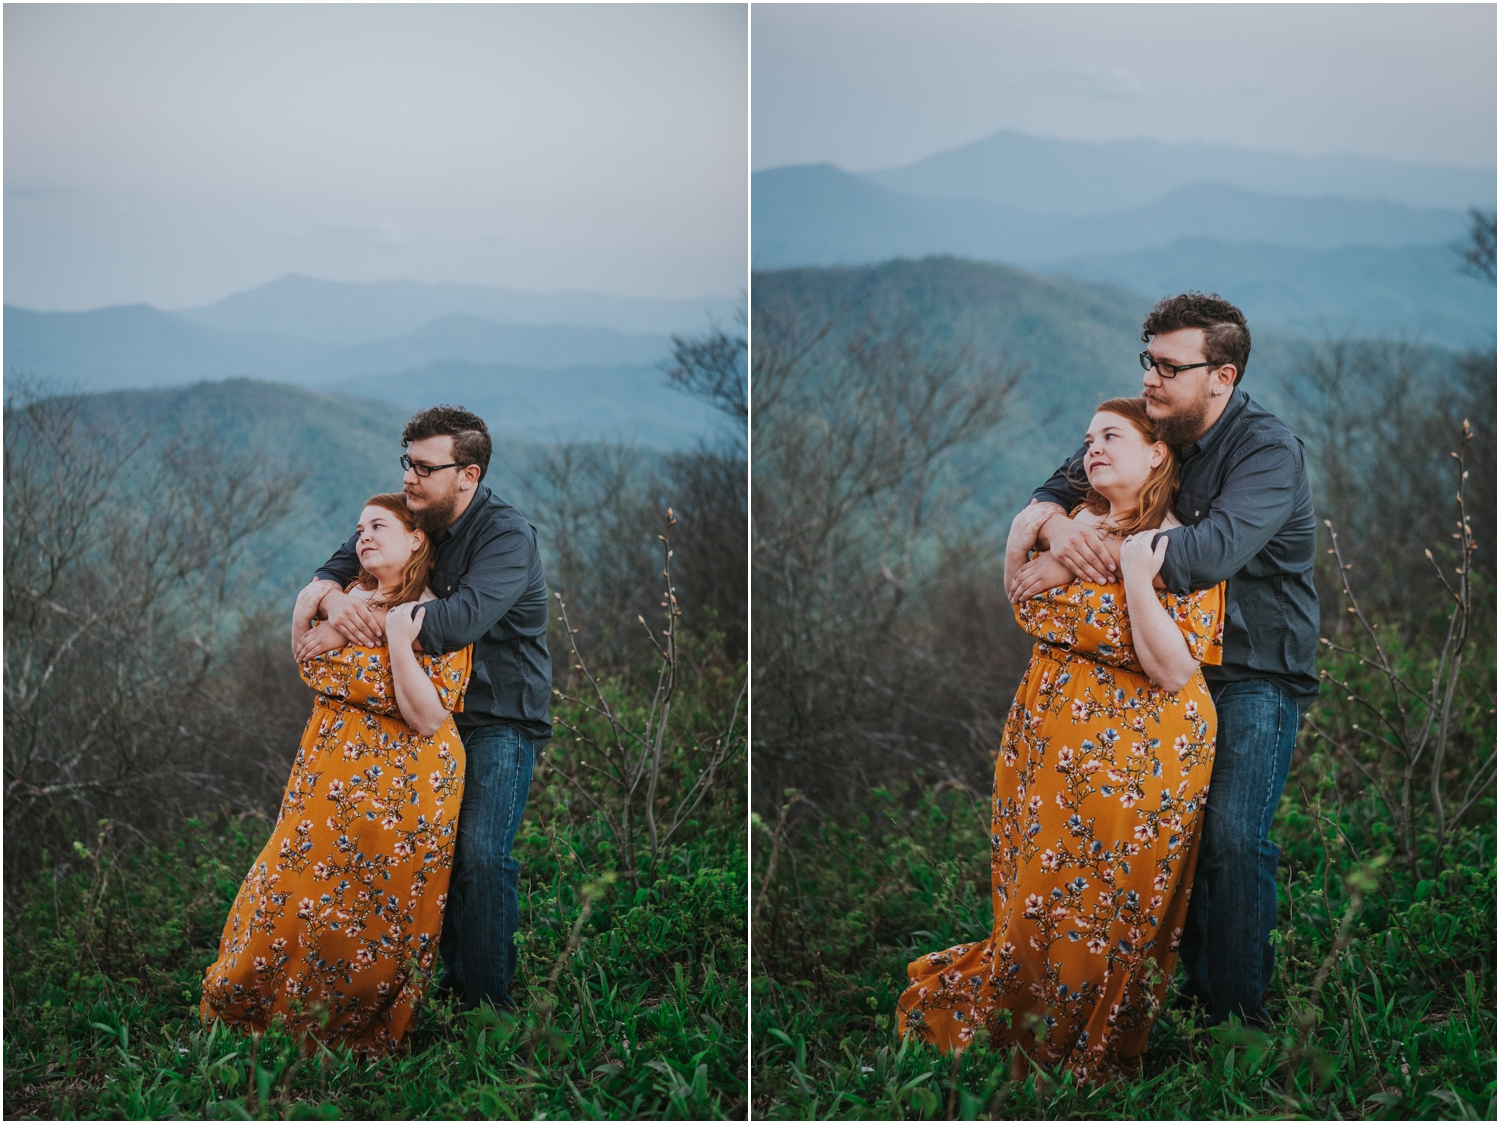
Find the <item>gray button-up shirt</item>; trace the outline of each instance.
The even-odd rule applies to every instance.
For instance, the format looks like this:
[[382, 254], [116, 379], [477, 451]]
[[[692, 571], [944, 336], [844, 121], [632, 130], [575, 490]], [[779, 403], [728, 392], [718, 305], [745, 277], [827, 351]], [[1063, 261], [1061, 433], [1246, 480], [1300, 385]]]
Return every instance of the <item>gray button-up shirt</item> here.
[[[1160, 574], [1167, 589], [1180, 594], [1228, 582], [1222, 666], [1203, 666], [1209, 685], [1253, 679], [1268, 679], [1306, 708], [1319, 692], [1315, 663], [1319, 629], [1318, 599], [1313, 579], [1317, 527], [1301, 443], [1283, 422], [1237, 389], [1219, 419], [1197, 442], [1180, 451], [1182, 486], [1176, 512], [1184, 526], [1164, 532], [1170, 542]], [[1086, 483], [1082, 448], [1033, 495], [1070, 511], [1084, 498]]]
[[[509, 725], [537, 745], [550, 739], [551, 662], [547, 644], [548, 594], [535, 529], [515, 510], [482, 485], [463, 515], [435, 539], [436, 564], [430, 583], [439, 600], [427, 604], [418, 640], [425, 652], [435, 655], [474, 644], [473, 665], [463, 710], [454, 716], [461, 731], [489, 725]], [[357, 536], [351, 537], [314, 576], [347, 585], [358, 573]]]

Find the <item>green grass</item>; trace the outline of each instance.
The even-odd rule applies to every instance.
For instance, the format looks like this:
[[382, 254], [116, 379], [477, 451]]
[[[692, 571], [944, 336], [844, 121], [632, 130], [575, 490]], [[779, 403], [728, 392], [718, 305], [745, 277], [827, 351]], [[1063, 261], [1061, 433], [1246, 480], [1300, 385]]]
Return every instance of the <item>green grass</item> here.
[[[610, 839], [595, 820], [580, 814], [541, 770], [515, 851], [523, 864], [521, 1009], [515, 1016], [427, 1003], [402, 1053], [370, 1063], [327, 1049], [303, 1059], [285, 1033], [275, 1028], [257, 1039], [199, 1023], [199, 988], [235, 892], [269, 827], [243, 817], [210, 827], [192, 821], [170, 842], [115, 851], [103, 837], [12, 892], [5, 925], [4, 1115], [9, 1118], [267, 1118], [310, 1119], [743, 1118], [746, 1103], [745, 934], [746, 850], [737, 797], [718, 793], [662, 858], [652, 884], [633, 889], [610, 875], [617, 864]], [[586, 905], [589, 911], [575, 952], [562, 955]], [[556, 969], [555, 999], [547, 986]]]
[[[1371, 800], [1339, 791], [1336, 763], [1304, 750], [1283, 798], [1272, 836], [1282, 848], [1277, 974], [1268, 1005], [1276, 1025], [1266, 1034], [1236, 1024], [1209, 1030], [1170, 1010], [1157, 1025], [1139, 1079], [1096, 1088], [1078, 1086], [1070, 1076], [1033, 1070], [1023, 1082], [1010, 1081], [1009, 1056], [980, 1045], [957, 1062], [920, 1043], [896, 1041], [892, 1015], [909, 960], [925, 952], [985, 936], [989, 930], [987, 802], [950, 789], [909, 795], [876, 790], [847, 822], [813, 821], [783, 845], [767, 899], [756, 920], [753, 990], [754, 1117], [898, 1119], [964, 1118], [1496, 1118], [1495, 991], [1495, 808], [1489, 799], [1448, 842], [1442, 876], [1415, 884], [1386, 861], [1384, 812]], [[757, 889], [769, 857], [770, 831], [761, 830], [756, 841]]]

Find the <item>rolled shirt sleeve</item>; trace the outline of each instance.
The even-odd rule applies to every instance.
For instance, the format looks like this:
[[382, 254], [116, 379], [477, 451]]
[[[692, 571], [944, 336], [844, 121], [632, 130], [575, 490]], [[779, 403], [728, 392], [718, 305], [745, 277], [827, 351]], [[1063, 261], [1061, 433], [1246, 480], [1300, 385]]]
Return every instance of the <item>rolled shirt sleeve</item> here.
[[1087, 446], [1082, 446], [1041, 485], [1032, 495], [1033, 500], [1058, 504], [1066, 512], [1070, 512], [1084, 499], [1086, 492], [1086, 474], [1082, 463]]
[[458, 650], [478, 640], [496, 624], [528, 590], [535, 552], [530, 538], [520, 527], [502, 527], [478, 545], [454, 592], [424, 604], [426, 612], [418, 637], [423, 650], [432, 655]]
[[1170, 542], [1159, 574], [1167, 590], [1182, 595], [1191, 591], [1209, 589], [1240, 571], [1280, 531], [1296, 504], [1302, 464], [1296, 451], [1278, 439], [1252, 446], [1227, 472], [1221, 491], [1209, 501], [1208, 515], [1194, 525], [1179, 527], [1163, 532]]
[[314, 580], [328, 580], [336, 582], [343, 588], [359, 573], [361, 568], [355, 549], [359, 536], [355, 534], [348, 539], [314, 575]]

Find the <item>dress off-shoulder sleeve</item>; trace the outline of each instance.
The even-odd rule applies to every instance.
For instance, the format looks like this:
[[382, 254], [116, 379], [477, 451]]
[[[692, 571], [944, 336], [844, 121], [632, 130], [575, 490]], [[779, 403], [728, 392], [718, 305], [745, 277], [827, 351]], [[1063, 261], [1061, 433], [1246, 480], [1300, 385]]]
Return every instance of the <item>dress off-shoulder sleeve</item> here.
[[462, 712], [472, 665], [472, 644], [456, 651], [434, 656], [419, 653], [418, 661], [424, 668], [438, 693], [441, 704], [447, 710], [453, 713]]
[[[301, 663], [299, 670], [305, 683], [320, 694], [380, 714], [400, 718], [390, 667], [388, 648], [384, 645], [372, 648], [355, 645], [347, 645]], [[455, 652], [432, 656], [419, 652], [416, 658], [437, 691], [442, 707], [451, 712], [461, 712], [470, 674], [472, 650], [471, 645]]]
[[[1022, 629], [1046, 647], [1055, 647], [1105, 664], [1138, 670], [1123, 587], [1117, 583], [1105, 585], [1076, 581], [1014, 605], [1015, 616]], [[1157, 597], [1184, 635], [1192, 656], [1201, 663], [1221, 664], [1225, 587], [1222, 583], [1211, 589], [1180, 595], [1157, 589]]]
[[1129, 627], [1122, 588], [1119, 584], [1100, 585], [1079, 580], [1020, 602], [1014, 606], [1015, 616], [1022, 629], [1045, 646], [1063, 649], [1108, 664], [1123, 665], [1132, 658]]
[[1209, 589], [1181, 595], [1158, 590], [1158, 598], [1183, 634], [1192, 656], [1202, 664], [1218, 665], [1222, 663], [1223, 629], [1226, 600], [1226, 585], [1222, 582]]
[[299, 667], [304, 682], [322, 696], [340, 700], [373, 712], [395, 716], [399, 715], [389, 664], [389, 654], [387, 646], [367, 647], [350, 644], [305, 661]]

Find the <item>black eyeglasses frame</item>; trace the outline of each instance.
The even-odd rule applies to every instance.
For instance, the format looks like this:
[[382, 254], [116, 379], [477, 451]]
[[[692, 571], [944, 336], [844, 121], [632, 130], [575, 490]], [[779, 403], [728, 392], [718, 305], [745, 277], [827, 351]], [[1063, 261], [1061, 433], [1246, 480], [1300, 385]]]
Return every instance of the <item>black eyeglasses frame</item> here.
[[403, 470], [414, 471], [419, 478], [427, 478], [434, 472], [442, 469], [458, 467], [468, 467], [457, 462], [440, 465], [426, 465], [414, 462], [404, 453], [398, 460]]
[[1138, 357], [1143, 370], [1149, 371], [1155, 366], [1161, 378], [1168, 379], [1174, 378], [1182, 371], [1202, 367], [1218, 366], [1223, 364], [1215, 364], [1209, 361], [1183, 365], [1174, 365], [1158, 359], [1150, 355], [1149, 350], [1143, 350]]

